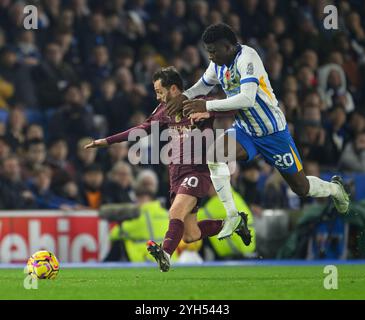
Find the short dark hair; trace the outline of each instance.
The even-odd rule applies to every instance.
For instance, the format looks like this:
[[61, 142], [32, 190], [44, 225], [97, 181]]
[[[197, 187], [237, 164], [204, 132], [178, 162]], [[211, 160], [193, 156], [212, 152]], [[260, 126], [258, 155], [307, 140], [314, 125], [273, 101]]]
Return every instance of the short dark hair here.
[[207, 27], [202, 36], [202, 39], [205, 44], [210, 44], [215, 42], [219, 40], [225, 39], [229, 41], [232, 45], [236, 45], [238, 41], [236, 36], [234, 32], [230, 26], [226, 24], [222, 23], [217, 23], [219, 24], [214, 24]]
[[183, 85], [183, 80], [181, 76], [175, 67], [171, 66], [163, 68], [162, 68], [155, 72], [153, 76], [153, 82], [158, 81], [156, 80], [161, 80], [161, 85], [164, 87], [169, 88], [173, 85], [177, 86], [179, 90], [183, 91], [184, 86]]

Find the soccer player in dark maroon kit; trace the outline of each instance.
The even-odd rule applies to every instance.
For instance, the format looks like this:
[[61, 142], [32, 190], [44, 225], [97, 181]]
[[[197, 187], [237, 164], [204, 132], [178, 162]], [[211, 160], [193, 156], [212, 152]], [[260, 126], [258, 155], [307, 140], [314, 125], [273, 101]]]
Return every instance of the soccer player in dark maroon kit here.
[[[188, 153], [185, 149], [184, 152], [176, 152], [177, 156], [172, 156], [169, 166], [171, 206], [169, 212], [169, 227], [161, 246], [152, 240], [148, 241], [147, 248], [157, 261], [161, 271], [166, 272], [170, 267], [170, 257], [173, 253], [182, 239], [187, 243], [191, 243], [200, 239], [218, 234], [223, 225], [223, 220], [203, 220], [198, 222], [196, 214], [199, 206], [200, 199], [206, 196], [211, 185], [210, 174], [205, 158], [205, 150], [200, 161], [194, 155], [194, 150]], [[168, 116], [166, 112], [166, 103], [172, 98], [180, 94], [183, 90], [183, 81], [177, 70], [173, 67], [167, 67], [156, 72], [153, 77], [153, 83], [157, 98], [160, 103], [150, 116], [144, 123], [123, 132], [101, 139], [96, 140], [88, 144], [84, 148], [101, 147], [128, 140], [129, 134], [136, 129], [144, 129], [149, 135], [151, 132], [152, 122], [156, 121], [160, 129], [168, 128], [173, 131], [172, 138], [179, 149], [183, 150], [182, 145], [189, 134], [197, 125], [192, 123], [189, 118], [178, 115]], [[244, 222], [237, 227], [236, 231], [246, 243], [252, 239]], [[209, 119], [199, 123], [199, 130], [212, 129], [213, 120]], [[184, 164], [183, 160], [191, 156], [191, 164]]]

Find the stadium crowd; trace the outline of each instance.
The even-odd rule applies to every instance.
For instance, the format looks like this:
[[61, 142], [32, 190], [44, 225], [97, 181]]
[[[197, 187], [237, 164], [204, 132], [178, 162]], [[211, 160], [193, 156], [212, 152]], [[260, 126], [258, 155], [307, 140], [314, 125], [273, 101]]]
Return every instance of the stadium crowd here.
[[[200, 40], [203, 30], [211, 23], [225, 22], [233, 28], [242, 43], [254, 47], [263, 59], [276, 95], [287, 118], [308, 175], [318, 175], [325, 170], [340, 170], [346, 172], [365, 172], [365, 5], [363, 1], [287, 0], [190, 0], [40, 0], [28, 1], [0, 0], [0, 209], [53, 208], [99, 208], [102, 203], [135, 201], [135, 182], [145, 178], [159, 197], [167, 197], [168, 189], [167, 168], [163, 165], [146, 165], [132, 166], [127, 162], [128, 144], [117, 144], [102, 150], [82, 148], [89, 140], [118, 132], [140, 123], [153, 111], [157, 104], [151, 81], [152, 75], [161, 66], [173, 65], [180, 71], [188, 87], [201, 77], [209, 61]], [[302, 203], [286, 189], [281, 176], [260, 160], [240, 166], [232, 177], [233, 186], [253, 208], [268, 207], [297, 207]], [[38, 30], [25, 30], [23, 26], [23, 9], [25, 4], [34, 4], [38, 10]], [[328, 4], [336, 4], [339, 13], [338, 30], [326, 30], [323, 25], [324, 7]], [[217, 88], [212, 94], [218, 96], [222, 93]]]

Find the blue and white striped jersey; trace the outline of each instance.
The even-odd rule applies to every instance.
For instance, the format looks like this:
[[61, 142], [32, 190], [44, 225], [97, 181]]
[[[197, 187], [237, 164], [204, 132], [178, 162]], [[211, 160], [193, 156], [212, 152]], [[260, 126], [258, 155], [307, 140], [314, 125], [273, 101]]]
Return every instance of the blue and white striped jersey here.
[[205, 86], [211, 87], [219, 83], [228, 97], [234, 96], [241, 92], [241, 85], [252, 82], [257, 84], [257, 89], [254, 106], [246, 108], [238, 109], [236, 116], [236, 125], [243, 129], [249, 134], [256, 137], [265, 136], [286, 129], [286, 123], [285, 117], [279, 106], [261, 59], [254, 49], [245, 45], [240, 45], [240, 49], [230, 67], [219, 66], [211, 62], [201, 79]]

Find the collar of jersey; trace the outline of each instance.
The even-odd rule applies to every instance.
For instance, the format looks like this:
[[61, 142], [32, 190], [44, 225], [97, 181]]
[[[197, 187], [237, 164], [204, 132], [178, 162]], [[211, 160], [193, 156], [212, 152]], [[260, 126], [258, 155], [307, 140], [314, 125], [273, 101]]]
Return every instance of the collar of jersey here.
[[241, 54], [242, 52], [242, 48], [241, 44], [237, 43], [237, 45], [239, 48], [238, 52], [237, 52], [233, 61], [228, 67], [225, 64], [224, 67], [226, 67], [229, 71], [232, 67], [236, 62], [236, 61]]

